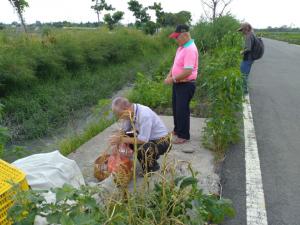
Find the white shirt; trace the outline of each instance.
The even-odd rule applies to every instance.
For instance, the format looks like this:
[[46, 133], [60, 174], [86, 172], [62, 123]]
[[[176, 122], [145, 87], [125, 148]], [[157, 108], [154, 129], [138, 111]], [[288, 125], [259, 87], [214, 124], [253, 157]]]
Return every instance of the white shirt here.
[[[167, 135], [168, 131], [165, 125], [157, 114], [152, 110], [148, 107], [140, 104], [134, 104], [134, 123], [135, 127], [138, 132], [138, 137], [137, 135], [138, 140], [142, 141], [147, 142], [151, 140], [157, 140]], [[129, 120], [125, 121], [124, 120], [123, 128], [126, 132], [127, 131], [131, 129], [130, 121]]]

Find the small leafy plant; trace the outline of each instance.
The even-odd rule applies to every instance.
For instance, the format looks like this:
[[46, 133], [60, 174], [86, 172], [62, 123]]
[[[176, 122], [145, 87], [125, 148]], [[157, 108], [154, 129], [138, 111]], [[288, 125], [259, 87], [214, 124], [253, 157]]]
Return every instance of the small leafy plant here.
[[55, 193], [56, 201], [48, 203], [43, 195], [45, 191], [35, 191], [31, 190], [24, 192], [18, 191], [14, 199], [15, 203], [9, 211], [9, 216], [13, 219], [14, 223], [19, 225], [32, 224], [37, 215], [43, 217], [51, 224], [74, 225], [85, 225], [108, 224], [115, 225], [128, 224], [132, 225], [145, 224], [161, 225], [168, 224], [203, 225], [209, 223], [219, 223], [223, 221], [226, 216], [233, 217], [235, 213], [230, 200], [224, 199], [217, 196], [204, 194], [197, 185], [197, 179], [193, 176], [186, 177], [184, 176], [176, 177], [167, 181], [163, 175], [162, 179], [156, 183], [153, 189], [147, 189], [124, 195], [116, 195], [106, 199], [105, 203], [100, 203], [96, 201], [95, 196], [101, 194], [102, 190], [97, 187], [82, 186], [79, 190], [69, 185], [65, 185], [61, 188], [52, 189], [51, 192]]

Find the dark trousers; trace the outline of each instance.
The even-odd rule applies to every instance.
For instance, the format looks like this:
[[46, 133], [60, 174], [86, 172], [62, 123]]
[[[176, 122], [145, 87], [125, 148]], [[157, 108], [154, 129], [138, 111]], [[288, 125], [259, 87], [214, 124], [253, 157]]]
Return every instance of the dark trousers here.
[[[148, 172], [155, 171], [159, 169], [159, 165], [157, 161], [159, 159], [160, 155], [164, 155], [171, 146], [170, 137], [169, 135], [167, 136], [162, 138], [158, 140], [152, 140], [144, 144], [136, 146], [138, 147], [137, 157], [141, 165], [144, 172]], [[129, 147], [134, 148], [133, 144]]]
[[190, 111], [189, 104], [195, 92], [195, 83], [193, 82], [187, 82], [185, 83], [177, 83], [173, 84], [173, 88], [172, 103], [173, 109], [174, 127], [174, 131], [179, 138], [182, 138], [188, 140], [190, 139]]

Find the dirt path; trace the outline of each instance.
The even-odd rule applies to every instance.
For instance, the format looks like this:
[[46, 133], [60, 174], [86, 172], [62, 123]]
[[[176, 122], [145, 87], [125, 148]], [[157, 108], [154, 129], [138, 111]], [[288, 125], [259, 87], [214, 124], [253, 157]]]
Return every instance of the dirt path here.
[[[198, 177], [200, 186], [205, 192], [216, 193], [218, 192], [219, 177], [214, 170], [214, 158], [211, 152], [205, 149], [201, 146], [201, 134], [202, 129], [205, 124], [204, 119], [200, 118], [191, 118], [191, 141], [182, 145], [174, 145], [168, 156], [168, 162], [181, 160], [184, 161], [190, 161], [194, 170], [199, 172]], [[84, 176], [87, 183], [92, 182], [98, 182], [93, 176], [93, 167], [94, 161], [107, 147], [107, 141], [109, 136], [113, 130], [118, 129], [118, 124], [114, 124], [77, 149], [76, 152], [70, 154], [68, 157], [76, 161], [80, 168]], [[173, 118], [169, 116], [160, 116], [170, 130], [172, 129], [173, 123]], [[178, 173], [183, 174], [187, 173], [186, 164], [179, 164], [182, 166], [178, 166]], [[194, 150], [194, 153], [186, 153], [182, 152], [183, 149], [188, 150]], [[160, 163], [163, 156], [159, 160]]]

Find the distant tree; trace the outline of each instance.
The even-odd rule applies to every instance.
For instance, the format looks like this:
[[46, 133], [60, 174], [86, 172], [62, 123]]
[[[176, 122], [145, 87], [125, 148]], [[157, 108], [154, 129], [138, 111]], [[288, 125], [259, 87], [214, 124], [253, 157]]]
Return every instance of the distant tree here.
[[181, 11], [177, 13], [165, 13], [164, 16], [163, 26], [176, 26], [178, 24], [190, 24], [192, 19], [191, 13], [187, 11]]
[[151, 34], [150, 35], [156, 34], [155, 33], [157, 29], [158, 28], [156, 23], [152, 21], [148, 21], [143, 27], [143, 31], [147, 34]]
[[148, 7], [150, 9], [155, 11], [156, 18], [156, 22], [158, 28], [159, 27], [163, 26], [165, 17], [165, 13], [162, 8], [161, 3], [157, 3], [155, 1], [153, 5]]
[[5, 28], [5, 24], [1, 23], [0, 24], [0, 30], [6, 29]]
[[220, 17], [224, 15], [226, 9], [233, 0], [201, 0], [203, 9], [205, 14], [207, 18], [213, 21], [218, 17]]
[[90, 7], [95, 10], [96, 14], [97, 14], [98, 24], [100, 24], [100, 13], [105, 10], [108, 11], [112, 11], [115, 9], [111, 6], [113, 5], [109, 5], [104, 1], [106, 0], [93, 0], [91, 1], [96, 3]]
[[105, 14], [104, 17], [104, 21], [107, 25], [110, 30], [112, 30], [113, 29], [115, 24], [116, 24], [121, 20], [123, 19], [124, 12], [118, 11], [116, 11], [113, 15], [109, 14]]
[[141, 4], [136, 0], [130, 0], [128, 3], [128, 9], [133, 12], [133, 14], [136, 18], [136, 26], [139, 27], [143, 26], [144, 25], [149, 21], [150, 21], [150, 17], [148, 13], [147, 12], [148, 8], [146, 7], [144, 8], [142, 4]]
[[18, 15], [22, 26], [25, 32], [27, 32], [27, 30], [24, 17], [23, 16], [23, 12], [24, 12], [26, 7], [29, 7], [29, 5], [27, 1], [25, 0], [8, 0], [13, 7], [16, 11]]

